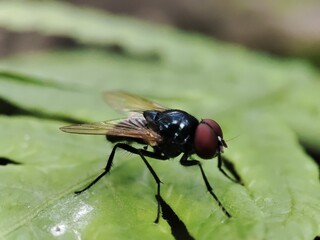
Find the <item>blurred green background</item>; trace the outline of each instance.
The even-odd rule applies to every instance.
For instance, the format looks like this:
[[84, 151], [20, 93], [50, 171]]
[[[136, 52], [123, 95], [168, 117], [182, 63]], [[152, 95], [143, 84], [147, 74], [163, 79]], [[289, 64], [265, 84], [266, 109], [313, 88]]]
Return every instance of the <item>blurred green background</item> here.
[[[320, 186], [319, 182], [320, 110], [319, 56], [320, 52], [320, 5], [318, 1], [290, 1], [264, 2], [253, 0], [244, 2], [234, 1], [85, 1], [0, 1], [0, 189], [1, 193], [0, 216], [0, 239], [230, 239], [316, 239], [320, 234]], [[177, 160], [161, 162], [149, 160], [162, 181], [162, 197], [179, 219], [181, 224], [173, 223], [163, 217], [158, 224], [153, 224], [156, 212], [155, 183], [140, 159], [132, 155], [119, 151], [110, 175], [82, 195], [75, 197], [73, 193], [92, 181], [102, 170], [112, 147], [103, 137], [71, 135], [60, 132], [59, 127], [72, 123], [117, 119], [121, 116], [104, 103], [102, 93], [109, 90], [124, 90], [150, 99], [169, 107], [183, 109], [198, 117], [215, 119], [222, 127], [229, 147], [223, 156], [231, 162], [245, 185], [237, 185], [225, 178], [216, 168], [216, 159], [201, 162], [216, 194], [233, 217], [228, 219], [206, 191], [198, 168], [183, 168]]]

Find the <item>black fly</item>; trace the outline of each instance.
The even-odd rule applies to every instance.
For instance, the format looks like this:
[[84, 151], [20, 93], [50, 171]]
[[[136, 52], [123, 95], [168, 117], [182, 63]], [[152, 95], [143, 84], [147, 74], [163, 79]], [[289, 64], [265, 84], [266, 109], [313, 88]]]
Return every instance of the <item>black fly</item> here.
[[[148, 100], [135, 95], [120, 91], [106, 92], [104, 95], [108, 104], [115, 109], [127, 114], [127, 118], [117, 120], [67, 126], [60, 128], [64, 132], [80, 134], [102, 135], [106, 135], [107, 140], [115, 144], [112, 150], [104, 170], [96, 179], [83, 189], [74, 193], [79, 194], [91, 187], [110, 171], [116, 150], [119, 148], [140, 156], [152, 175], [157, 185], [157, 195], [160, 196], [160, 186], [161, 182], [156, 173], [146, 159], [148, 157], [159, 160], [167, 160], [170, 158], [174, 158], [182, 154], [180, 161], [181, 165], [186, 166], [198, 166], [200, 170], [207, 189], [212, 196], [217, 202], [225, 214], [229, 217], [231, 216], [214, 193], [199, 161], [190, 159], [191, 155], [195, 154], [204, 159], [210, 159], [217, 156], [219, 170], [227, 177], [233, 181], [222, 168], [222, 163], [221, 154], [227, 145], [223, 139], [223, 135], [222, 130], [218, 123], [210, 119], [203, 119], [199, 121], [193, 116], [184, 111], [176, 109], [169, 109]], [[135, 148], [128, 143], [135, 142], [143, 145], [143, 148]], [[157, 216], [155, 222], [159, 222], [160, 210], [160, 205], [158, 200], [158, 207]], [[146, 146], [151, 146], [154, 151], [148, 151]]]

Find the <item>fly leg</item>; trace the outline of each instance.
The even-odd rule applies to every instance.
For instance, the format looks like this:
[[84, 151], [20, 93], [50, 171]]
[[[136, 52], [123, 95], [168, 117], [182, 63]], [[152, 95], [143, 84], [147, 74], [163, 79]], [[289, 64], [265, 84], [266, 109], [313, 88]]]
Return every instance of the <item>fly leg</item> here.
[[234, 182], [237, 183], [241, 184], [241, 181], [240, 180], [236, 180], [232, 178], [226, 173], [222, 167], [223, 160], [222, 159], [221, 154], [219, 151], [217, 155], [218, 161], [218, 168], [221, 173], [229, 179]]
[[110, 168], [111, 169], [115, 154], [117, 148], [119, 147], [117, 143], [113, 148], [110, 155], [109, 156], [106, 167], [105, 167], [103, 172], [87, 186], [84, 188], [80, 190], [75, 192], [75, 194], [79, 194], [89, 189], [90, 188], [99, 181], [102, 177], [110, 172]]
[[[145, 157], [146, 156], [154, 158], [158, 160], [167, 160], [168, 158], [160, 154], [159, 154], [142, 149], [137, 149], [127, 144], [121, 143], [117, 143], [113, 148], [107, 162], [107, 164], [103, 172], [85, 188], [79, 191], [76, 191], [75, 194], [79, 194], [87, 190], [93, 186], [95, 184], [105, 175], [109, 173], [114, 159], [115, 153], [117, 148], [120, 148], [129, 152], [133, 154], [135, 154], [139, 155], [145, 164], [152, 175], [157, 185], [157, 195], [160, 196], [160, 186], [161, 182], [159, 178], [156, 173], [148, 162]], [[157, 223], [159, 222], [160, 212], [160, 204], [159, 200], [157, 200], [158, 204], [157, 216], [154, 222]]]
[[188, 154], [185, 153], [180, 160], [180, 164], [184, 166], [195, 166], [195, 165], [199, 166], [202, 176], [203, 179], [205, 183], [205, 185], [207, 189], [210, 194], [216, 201], [222, 210], [226, 215], [227, 217], [231, 217], [230, 213], [228, 212], [218, 198], [213, 191], [213, 189], [210, 184], [207, 178], [200, 162], [201, 161], [195, 160], [188, 160]]

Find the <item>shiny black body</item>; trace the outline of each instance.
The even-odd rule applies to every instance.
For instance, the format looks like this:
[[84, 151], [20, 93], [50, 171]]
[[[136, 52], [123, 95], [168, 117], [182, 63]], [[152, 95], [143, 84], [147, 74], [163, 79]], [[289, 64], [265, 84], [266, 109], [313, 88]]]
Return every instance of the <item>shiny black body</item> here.
[[187, 153], [191, 155], [194, 151], [193, 145], [194, 135], [197, 125], [198, 127], [199, 122], [196, 118], [184, 111], [178, 110], [169, 110], [163, 111], [149, 110], [142, 113], [147, 122], [147, 126], [159, 134], [164, 140], [158, 145], [154, 147], [154, 151], [167, 157], [168, 158], [172, 158], [176, 157], [182, 153]]

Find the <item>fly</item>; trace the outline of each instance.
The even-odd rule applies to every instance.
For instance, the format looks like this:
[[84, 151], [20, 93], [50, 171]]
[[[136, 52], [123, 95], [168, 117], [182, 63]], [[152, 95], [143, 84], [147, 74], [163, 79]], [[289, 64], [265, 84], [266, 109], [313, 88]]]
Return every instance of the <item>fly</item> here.
[[[74, 193], [79, 194], [89, 189], [95, 184], [105, 175], [109, 173], [115, 156], [116, 150], [121, 149], [140, 156], [153, 177], [157, 185], [157, 195], [160, 196], [160, 187], [161, 181], [147, 160], [146, 157], [164, 161], [182, 155], [180, 159], [180, 164], [184, 166], [199, 166], [201, 173], [206, 187], [211, 196], [215, 199], [218, 204], [227, 217], [232, 217], [215, 194], [207, 178], [199, 160], [190, 159], [194, 154], [203, 159], [211, 159], [217, 156], [218, 162], [218, 168], [226, 177], [235, 182], [238, 182], [233, 179], [223, 170], [221, 154], [227, 146], [223, 138], [222, 130], [220, 126], [216, 121], [209, 119], [203, 119], [199, 121], [195, 117], [184, 111], [176, 109], [169, 109], [151, 101], [135, 95], [120, 91], [114, 91], [104, 93], [105, 101], [114, 109], [127, 114], [126, 118], [115, 120], [66, 126], [59, 128], [64, 132], [80, 134], [105, 135], [107, 140], [115, 144], [109, 156], [106, 166], [101, 174], [87, 186], [83, 189]], [[160, 203], [158, 200], [157, 215], [154, 223], [159, 222], [160, 210]], [[129, 144], [134, 142], [141, 144], [142, 148], [136, 148]], [[148, 146], [152, 147], [151, 151], [147, 150]]]

